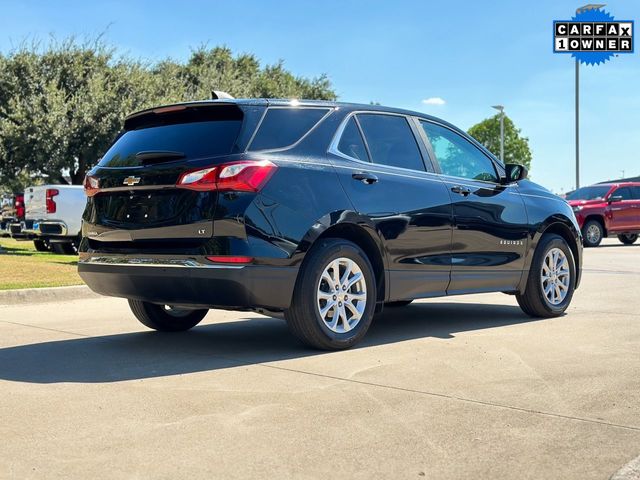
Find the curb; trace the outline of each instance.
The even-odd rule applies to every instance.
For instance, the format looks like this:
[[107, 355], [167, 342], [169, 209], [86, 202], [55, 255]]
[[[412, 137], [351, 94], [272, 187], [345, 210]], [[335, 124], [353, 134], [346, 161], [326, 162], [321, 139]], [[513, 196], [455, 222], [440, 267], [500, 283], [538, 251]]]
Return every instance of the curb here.
[[79, 286], [54, 287], [48, 288], [34, 288], [0, 291], [0, 306], [25, 305], [29, 304], [68, 301], [80, 299], [95, 298], [100, 298], [100, 296], [92, 291], [84, 284]]

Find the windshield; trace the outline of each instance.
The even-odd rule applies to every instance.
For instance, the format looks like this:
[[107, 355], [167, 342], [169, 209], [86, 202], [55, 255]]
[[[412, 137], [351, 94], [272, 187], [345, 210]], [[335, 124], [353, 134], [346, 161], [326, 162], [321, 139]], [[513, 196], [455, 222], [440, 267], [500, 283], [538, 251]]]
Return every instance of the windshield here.
[[566, 200], [590, 200], [603, 199], [606, 194], [607, 194], [611, 187], [607, 185], [603, 186], [596, 186], [582, 187], [571, 193], [566, 196]]

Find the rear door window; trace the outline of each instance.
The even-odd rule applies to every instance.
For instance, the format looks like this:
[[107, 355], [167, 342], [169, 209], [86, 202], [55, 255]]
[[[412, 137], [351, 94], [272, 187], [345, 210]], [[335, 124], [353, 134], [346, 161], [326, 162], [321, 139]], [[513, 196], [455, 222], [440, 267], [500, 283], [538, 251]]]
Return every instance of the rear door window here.
[[622, 197], [622, 200], [632, 200], [633, 196], [632, 191], [630, 187], [621, 187], [614, 191], [611, 195], [612, 196], [617, 196]]
[[425, 169], [421, 154], [417, 143], [408, 121], [404, 116], [380, 114], [358, 114], [357, 117], [363, 132], [371, 157], [371, 162], [401, 168], [424, 171]]
[[278, 149], [289, 147], [296, 143], [318, 123], [328, 112], [329, 108], [301, 108], [295, 107], [287, 108], [271, 107], [267, 111], [249, 148], [250, 151]]

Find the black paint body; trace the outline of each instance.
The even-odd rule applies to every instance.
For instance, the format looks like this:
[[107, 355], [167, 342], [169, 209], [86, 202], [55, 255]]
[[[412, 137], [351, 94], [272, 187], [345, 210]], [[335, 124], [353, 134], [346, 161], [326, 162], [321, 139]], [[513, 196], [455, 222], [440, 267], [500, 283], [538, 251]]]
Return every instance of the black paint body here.
[[[327, 108], [327, 114], [309, 133], [291, 147], [274, 151], [246, 150], [267, 108], [290, 106], [290, 102], [260, 100], [203, 102], [195, 105], [232, 104], [243, 111], [244, 123], [231, 154], [219, 157], [126, 168], [95, 167], [91, 172], [107, 191], [89, 198], [84, 216], [79, 271], [86, 283], [98, 293], [166, 304], [224, 308], [284, 310], [289, 306], [300, 265], [319, 237], [337, 236], [359, 243], [371, 260], [378, 280], [378, 303], [434, 296], [491, 291], [523, 292], [535, 247], [545, 231], [563, 235], [573, 251], [579, 279], [583, 245], [573, 213], [567, 202], [529, 181], [492, 183], [442, 175], [419, 134], [415, 133], [425, 162], [425, 172], [359, 161], [336, 153], [331, 147], [348, 115], [363, 111], [406, 116], [409, 121], [420, 119], [446, 126], [465, 137], [494, 161], [497, 170], [503, 176], [505, 167], [465, 133], [440, 120], [419, 113], [381, 107], [323, 102], [301, 102], [301, 107]], [[279, 167], [259, 193], [235, 192], [198, 192], [174, 188], [183, 171], [244, 159], [269, 160]], [[211, 268], [207, 255], [240, 255], [254, 257], [253, 264], [240, 268]], [[134, 187], [123, 186], [123, 179], [132, 174], [143, 179]], [[376, 176], [377, 181], [371, 184], [353, 177], [363, 174]], [[471, 191], [465, 196], [454, 193], [459, 186]], [[181, 262], [179, 269], [166, 266], [167, 262]]]

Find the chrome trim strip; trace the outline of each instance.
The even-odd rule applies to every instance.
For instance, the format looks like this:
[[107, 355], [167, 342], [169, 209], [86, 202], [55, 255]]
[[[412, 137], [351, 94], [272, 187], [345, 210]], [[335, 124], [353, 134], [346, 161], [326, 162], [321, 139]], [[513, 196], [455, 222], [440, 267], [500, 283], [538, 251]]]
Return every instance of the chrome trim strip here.
[[193, 259], [170, 259], [166, 260], [149, 258], [113, 257], [98, 256], [96, 257], [91, 257], [79, 260], [78, 264], [87, 265], [121, 266], [130, 267], [150, 267], [173, 268], [219, 269], [243, 269], [246, 265], [207, 264], [203, 264]]

